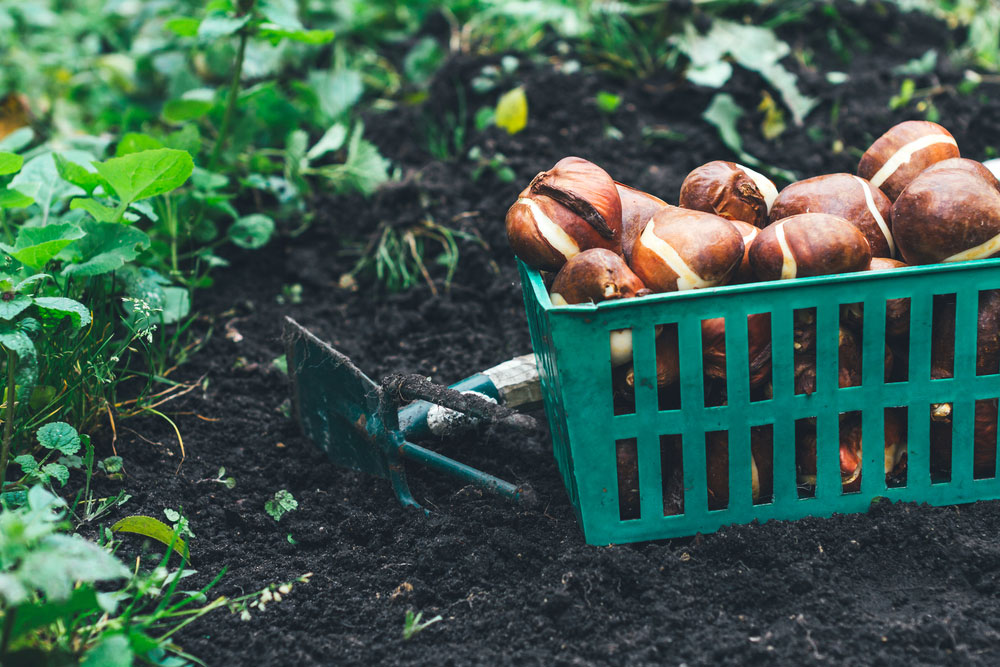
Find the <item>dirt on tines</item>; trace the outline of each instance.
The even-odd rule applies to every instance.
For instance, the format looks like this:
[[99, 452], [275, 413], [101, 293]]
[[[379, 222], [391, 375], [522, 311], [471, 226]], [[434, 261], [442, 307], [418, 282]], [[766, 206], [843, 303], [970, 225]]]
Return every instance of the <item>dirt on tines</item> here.
[[[313, 578], [247, 621], [221, 610], [191, 625], [176, 637], [186, 650], [213, 665], [408, 664], [434, 665], [501, 664], [997, 664], [1000, 659], [1000, 506], [996, 501], [941, 509], [879, 502], [867, 514], [733, 527], [708, 536], [621, 546], [586, 546], [554, 463], [546, 426], [527, 436], [483, 431], [430, 444], [433, 448], [507, 479], [530, 482], [543, 503], [526, 511], [435, 474], [411, 468], [411, 489], [430, 514], [399, 507], [387, 482], [333, 466], [302, 436], [287, 415], [287, 378], [271, 364], [281, 353], [281, 318], [289, 314], [349, 356], [376, 381], [390, 372], [420, 373], [447, 384], [531, 349], [518, 278], [502, 225], [505, 210], [533, 175], [569, 154], [601, 163], [616, 179], [674, 201], [687, 171], [712, 159], [734, 158], [700, 117], [714, 93], [665, 73], [642, 81], [624, 81], [609, 74], [560, 72], [562, 57], [550, 56], [522, 61], [514, 80], [524, 84], [531, 110], [528, 128], [512, 137], [497, 128], [468, 134], [487, 156], [501, 151], [518, 178], [502, 184], [489, 169], [475, 182], [469, 159], [435, 160], [428, 153], [422, 127], [455, 108], [455, 82], [462, 82], [469, 111], [495, 103], [496, 91], [479, 97], [467, 83], [496, 58], [456, 57], [438, 76], [427, 106], [369, 116], [367, 134], [401, 170], [401, 178], [371, 198], [320, 196], [314, 203], [315, 222], [305, 235], [277, 240], [261, 252], [231, 252], [231, 263], [196, 305], [215, 320], [208, 346], [174, 374], [183, 381], [206, 377], [207, 385], [166, 407], [183, 433], [187, 457], [176, 474], [180, 453], [171, 427], [160, 419], [137, 419], [120, 425], [116, 449], [125, 458], [130, 512], [162, 516], [163, 507], [183, 507], [191, 521], [193, 565], [203, 581], [228, 566], [217, 593], [235, 595], [312, 571]], [[780, 31], [814, 69], [788, 58], [805, 93], [821, 98], [806, 127], [793, 126], [773, 142], [760, 137], [762, 80], [738, 68], [726, 89], [748, 112], [741, 125], [746, 150], [768, 163], [808, 176], [855, 169], [860, 152], [895, 122], [922, 117], [913, 104], [891, 112], [888, 103], [903, 80], [890, 69], [935, 48], [941, 53], [935, 73], [916, 77], [917, 88], [941, 87], [931, 101], [967, 157], [982, 159], [1000, 134], [1000, 85], [984, 85], [968, 96], [955, 92], [963, 71], [944, 57], [955, 34], [927, 17], [899, 13], [888, 4], [837, 4], [857, 41], [847, 45], [855, 58], [845, 63], [829, 48], [829, 17], [819, 11], [803, 24], [785, 26]], [[480, 238], [460, 241], [461, 261], [450, 290], [422, 285], [400, 295], [338, 289], [339, 278], [353, 266], [343, 241], [384, 223], [407, 225], [429, 218]], [[290, 490], [300, 505], [277, 523], [264, 513], [264, 502], [281, 488]], [[407, 642], [401, 635], [407, 609], [444, 618]], [[608, 118], [593, 101], [599, 90], [622, 95], [623, 105]], [[221, 465], [237, 480], [233, 490], [208, 481]], [[831, 86], [824, 76], [829, 69], [847, 72], [847, 82]], [[110, 434], [96, 432], [100, 455], [110, 454]], [[289, 303], [290, 285], [301, 285], [301, 303]], [[609, 122], [623, 134], [619, 140], [605, 138]], [[443, 267], [429, 267], [439, 281]]]

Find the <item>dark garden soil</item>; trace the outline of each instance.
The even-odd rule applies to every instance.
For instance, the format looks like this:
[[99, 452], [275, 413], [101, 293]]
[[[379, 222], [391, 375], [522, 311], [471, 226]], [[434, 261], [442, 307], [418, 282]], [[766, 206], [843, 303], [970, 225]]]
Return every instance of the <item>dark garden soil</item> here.
[[[368, 132], [403, 176], [370, 199], [319, 197], [311, 230], [257, 252], [231, 254], [232, 263], [198, 305], [215, 323], [207, 347], [174, 374], [183, 381], [205, 380], [201, 388], [165, 406], [180, 428], [188, 455], [179, 469], [180, 451], [170, 426], [152, 417], [120, 424], [116, 448], [126, 461], [129, 512], [162, 516], [163, 507], [182, 507], [192, 521], [194, 566], [204, 578], [229, 567], [217, 593], [235, 595], [312, 571], [312, 580], [249, 620], [218, 611], [178, 635], [184, 648], [212, 665], [403, 664], [963, 664], [1000, 662], [1000, 502], [941, 508], [878, 504], [868, 514], [727, 528], [714, 535], [633, 545], [597, 547], [585, 545], [555, 466], [545, 425], [529, 436], [484, 431], [431, 444], [437, 449], [508, 479], [529, 481], [543, 501], [539, 509], [525, 511], [413, 467], [410, 486], [431, 515], [400, 508], [387, 483], [328, 464], [285, 415], [290, 388], [271, 362], [281, 354], [281, 317], [289, 314], [347, 354], [374, 379], [393, 371], [422, 373], [446, 384], [530, 349], [517, 272], [504, 236], [503, 215], [524, 182], [565, 155], [581, 155], [606, 167], [615, 178], [674, 201], [684, 174], [704, 161], [733, 158], [700, 116], [714, 93], [665, 74], [643, 81], [560, 71], [561, 56], [523, 62], [513, 81], [524, 82], [531, 109], [528, 129], [512, 137], [495, 128], [469, 137], [487, 155], [502, 152], [518, 178], [503, 184], [488, 170], [475, 182], [469, 160], [435, 161], [427, 152], [423, 128], [456, 108], [456, 83], [462, 83], [470, 112], [495, 100], [496, 91], [479, 98], [467, 83], [495, 59], [456, 58], [439, 74], [426, 106], [369, 117]], [[773, 143], [759, 138], [761, 79], [739, 70], [725, 89], [748, 111], [741, 126], [748, 152], [804, 176], [855, 169], [860, 152], [891, 124], [920, 114], [912, 104], [893, 113], [887, 104], [903, 78], [890, 69], [959, 38], [938, 22], [873, 4], [863, 10], [845, 2], [840, 13], [856, 40], [845, 45], [856, 57], [843, 63], [828, 44], [831, 19], [821, 14], [781, 32], [815, 70], [788, 58], [806, 92], [823, 100], [803, 128], [792, 125]], [[460, 266], [450, 289], [419, 287], [395, 296], [339, 289], [337, 280], [353, 266], [341, 243], [384, 223], [409, 226], [426, 218], [479, 236], [483, 242], [462, 241]], [[917, 89], [935, 88], [932, 102], [968, 157], [983, 159], [1000, 138], [1000, 85], [984, 85], [969, 96], [955, 92], [963, 71], [941, 58], [934, 73], [916, 77]], [[290, 489], [300, 506], [276, 523], [264, 513], [264, 502], [279, 489]], [[401, 636], [406, 609], [444, 618], [407, 642]], [[597, 110], [593, 96], [602, 89], [622, 94], [624, 103], [610, 119]], [[232, 491], [208, 481], [221, 465], [238, 481]], [[301, 303], [281, 303], [284, 286], [301, 285]], [[831, 69], [849, 73], [847, 83], [830, 85], [823, 74]], [[649, 126], [679, 134], [672, 140], [643, 135]], [[623, 133], [621, 141], [604, 138], [608, 122]], [[107, 430], [97, 433], [102, 453], [111, 453]]]

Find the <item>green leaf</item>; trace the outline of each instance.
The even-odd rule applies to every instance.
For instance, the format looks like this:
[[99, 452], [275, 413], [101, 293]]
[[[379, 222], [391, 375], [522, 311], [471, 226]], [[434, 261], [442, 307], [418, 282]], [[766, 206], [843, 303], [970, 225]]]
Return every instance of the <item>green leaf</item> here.
[[80, 667], [132, 667], [135, 656], [128, 637], [121, 632], [104, 636], [99, 643], [88, 650], [80, 663]]
[[76, 454], [79, 450], [81, 445], [80, 437], [75, 428], [65, 422], [58, 421], [46, 424], [39, 428], [36, 435], [40, 445], [46, 449], [57, 450], [66, 455]]
[[[54, 203], [66, 197], [86, 194], [81, 188], [61, 178], [55, 160], [54, 153], [48, 152], [33, 158], [26, 163], [10, 183], [10, 187], [34, 199], [36, 203], [46, 214]], [[79, 151], [64, 151], [64, 157], [75, 162], [94, 159], [91, 154]]]
[[612, 114], [618, 109], [623, 98], [619, 95], [604, 91], [599, 91], [596, 96], [596, 102], [599, 109], [606, 114]]
[[265, 510], [275, 521], [279, 521], [288, 512], [298, 509], [298, 503], [289, 491], [283, 489], [276, 492], [273, 497], [265, 502]]
[[81, 303], [73, 299], [62, 297], [35, 297], [34, 302], [38, 309], [41, 320], [47, 323], [67, 317], [71, 318], [72, 324], [75, 329], [80, 329], [90, 324], [92, 320], [90, 310]]
[[118, 209], [104, 205], [95, 199], [87, 199], [75, 198], [70, 203], [70, 210], [83, 210], [91, 214], [96, 220], [107, 223], [116, 222], [119, 216]]
[[40, 270], [60, 252], [75, 240], [82, 238], [84, 234], [82, 230], [75, 225], [65, 223], [48, 225], [40, 227], [22, 227], [19, 231], [13, 246], [0, 243], [0, 249], [32, 269]]
[[309, 84], [317, 98], [321, 112], [328, 121], [332, 122], [337, 120], [359, 100], [363, 92], [363, 84], [361, 74], [354, 70], [340, 69], [334, 72], [320, 71], [313, 71], [309, 73]]
[[495, 121], [498, 126], [504, 129], [510, 134], [515, 134], [520, 131], [526, 126], [528, 118], [528, 103], [523, 87], [517, 87], [501, 96], [497, 104], [495, 112]]
[[148, 247], [150, 242], [148, 235], [133, 227], [113, 223], [86, 221], [80, 225], [86, 235], [72, 244], [67, 250], [72, 252], [75, 262], [67, 265], [62, 271], [63, 275], [81, 277], [98, 275], [116, 270], [135, 259], [141, 251]]
[[104, 185], [104, 179], [88, 164], [85, 166], [72, 161], [63, 155], [55, 152], [54, 157], [58, 173], [65, 180], [84, 189], [88, 195], [92, 195], [95, 189], [99, 186]]
[[121, 472], [123, 469], [123, 458], [119, 456], [109, 456], [102, 460], [98, 465], [106, 474], [115, 474]]
[[337, 164], [320, 167], [311, 171], [330, 180], [336, 192], [340, 193], [354, 191], [359, 192], [366, 196], [370, 195], [382, 184], [388, 180], [389, 163], [370, 142], [362, 139], [363, 127], [359, 122], [352, 133], [348, 148], [346, 161], [342, 164]]
[[134, 515], [122, 519], [111, 526], [111, 530], [116, 533], [121, 532], [138, 534], [160, 542], [168, 546], [173, 542], [173, 550], [185, 560], [189, 560], [189, 554], [188, 547], [185, 542], [180, 536], [174, 537], [174, 530], [169, 526], [156, 518], [140, 515]]
[[221, 14], [211, 15], [202, 20], [198, 27], [197, 34], [200, 41], [205, 42], [211, 42], [234, 34], [247, 24], [251, 17], [250, 12], [242, 17], [234, 18]]
[[134, 327], [147, 328], [153, 324], [170, 324], [180, 321], [190, 313], [190, 297], [187, 289], [179, 287], [172, 287], [169, 280], [148, 267], [126, 267], [120, 275], [125, 284], [125, 293], [131, 298], [142, 302], [146, 305], [139, 309], [136, 303], [127, 300], [124, 306], [128, 320]]
[[61, 602], [49, 601], [41, 601], [19, 605], [16, 609], [12, 626], [11, 639], [16, 639], [35, 629], [47, 626], [61, 620], [68, 621], [82, 612], [101, 610], [94, 587], [88, 586], [80, 586], [73, 591], [71, 596], [66, 600]]
[[64, 486], [69, 479], [69, 469], [64, 465], [56, 463], [51, 463], [44, 466], [41, 472], [45, 474], [47, 477], [56, 479], [60, 484], [60, 486]]
[[176, 17], [170, 19], [165, 22], [164, 26], [175, 34], [182, 37], [192, 37], [196, 36], [201, 22], [199, 19], [187, 17]]
[[426, 36], [417, 41], [404, 58], [403, 69], [408, 79], [416, 85], [421, 86], [428, 82], [441, 65], [446, 55], [444, 50], [433, 37]]
[[24, 474], [29, 475], [38, 469], [38, 464], [35, 458], [29, 454], [24, 454], [14, 457], [13, 462], [18, 464]]
[[24, 160], [22, 156], [8, 152], [0, 152], [0, 176], [12, 174], [20, 170], [23, 164]]
[[238, 219], [229, 229], [229, 237], [232, 242], [241, 248], [250, 249], [258, 249], [267, 244], [275, 230], [275, 224], [271, 218], [262, 214], [251, 214]]
[[24, 194], [17, 190], [13, 189], [4, 189], [0, 191], [0, 209], [15, 208], [26, 208], [35, 202], [34, 198]]
[[[200, 118], [209, 112], [215, 106], [214, 101], [211, 97], [207, 99], [190, 97], [186, 95], [180, 99], [170, 100], [164, 105], [163, 112], [164, 119], [171, 123], [179, 124]], [[214, 96], [214, 91], [207, 91]]]
[[121, 201], [130, 203], [168, 192], [182, 185], [189, 177], [193, 169], [193, 161], [190, 155], [184, 151], [163, 148], [135, 153], [93, 164], [99, 173], [106, 179]]
[[49, 600], [64, 600], [69, 599], [77, 582], [95, 582], [129, 578], [131, 572], [112, 555], [96, 544], [76, 535], [53, 534], [46, 537], [37, 547], [26, 554], [22, 560], [17, 572], [21, 581], [27, 588], [41, 590]]
[[36, 357], [36, 350], [33, 341], [23, 332], [13, 326], [9, 323], [4, 323], [0, 325], [0, 344], [7, 349], [16, 354], [20, 365], [22, 361]]
[[12, 296], [9, 300], [4, 300], [0, 299], [0, 319], [7, 320], [12, 320], [32, 304], [33, 300], [30, 295], [22, 294], [17, 294]]
[[193, 156], [197, 156], [201, 149], [202, 141], [198, 127], [194, 124], [186, 124], [179, 129], [169, 134], [163, 139], [167, 147], [185, 151]]
[[742, 140], [737, 127], [737, 123], [744, 113], [742, 109], [728, 93], [718, 93], [713, 98], [708, 108], [702, 115], [702, 119], [717, 128], [722, 142], [739, 157], [740, 162], [763, 169], [792, 182], [797, 180], [795, 174], [790, 171], [764, 165], [757, 158], [743, 150]]
[[34, 139], [35, 134], [31, 127], [25, 126], [14, 131], [0, 140], [0, 151], [16, 152], [28, 146]]
[[158, 139], [146, 134], [134, 132], [130, 132], [125, 134], [117, 144], [115, 154], [118, 157], [147, 150], [153, 150], [163, 148], [163, 144]]
[[314, 160], [329, 152], [339, 150], [344, 144], [348, 136], [348, 130], [347, 126], [341, 123], [336, 123], [329, 128], [315, 145], [306, 153], [306, 157], [310, 160]]

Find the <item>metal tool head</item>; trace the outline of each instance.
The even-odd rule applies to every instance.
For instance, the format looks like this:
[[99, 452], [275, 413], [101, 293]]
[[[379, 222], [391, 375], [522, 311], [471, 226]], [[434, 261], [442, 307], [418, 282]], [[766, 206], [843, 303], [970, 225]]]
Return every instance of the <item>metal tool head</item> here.
[[409, 489], [399, 451], [405, 441], [399, 431], [388, 429], [382, 417], [382, 390], [344, 355], [286, 316], [284, 331], [288, 372], [292, 381], [293, 412], [304, 433], [336, 464], [388, 479], [400, 504], [419, 507]]
[[[401, 428], [398, 411], [400, 398], [412, 400], [414, 392], [421, 396], [427, 382], [424, 378], [409, 379], [403, 376], [391, 376], [381, 386], [372, 381], [345, 356], [290, 318], [285, 317], [284, 337], [288, 372], [291, 379], [294, 415], [304, 432], [335, 464], [388, 479], [399, 501], [404, 505], [419, 507], [409, 490], [405, 474], [404, 459], [409, 459], [518, 502], [532, 502], [534, 495], [526, 485], [516, 486], [407, 441]], [[435, 394], [442, 393], [434, 400], [468, 402], [457, 408], [474, 414], [483, 409], [489, 411], [491, 404], [467, 397], [447, 388], [432, 386]], [[508, 410], [493, 406], [497, 416], [516, 425], [522, 423]]]

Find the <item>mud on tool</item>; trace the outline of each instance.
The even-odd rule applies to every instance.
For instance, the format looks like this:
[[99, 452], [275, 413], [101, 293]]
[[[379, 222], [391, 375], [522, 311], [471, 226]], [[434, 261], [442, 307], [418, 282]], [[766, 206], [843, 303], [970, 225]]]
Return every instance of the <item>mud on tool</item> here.
[[[388, 479], [401, 505], [419, 507], [409, 489], [405, 472], [406, 461], [419, 463], [481, 489], [526, 505], [537, 501], [529, 485], [516, 485], [410, 442], [410, 438], [455, 433], [487, 420], [520, 429], [533, 428], [536, 420], [511, 408], [536, 408], [542, 401], [534, 355], [521, 356], [465, 379], [447, 388], [419, 376], [391, 375], [380, 386], [369, 378], [347, 357], [286, 316], [283, 337], [285, 343], [288, 369], [292, 382], [294, 414], [303, 431], [335, 464]], [[414, 401], [400, 410], [400, 401]]]

